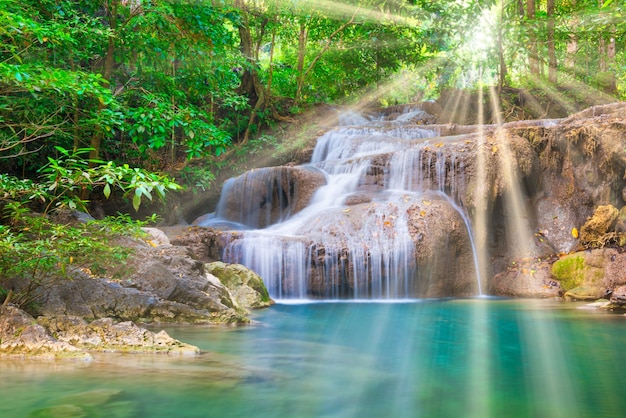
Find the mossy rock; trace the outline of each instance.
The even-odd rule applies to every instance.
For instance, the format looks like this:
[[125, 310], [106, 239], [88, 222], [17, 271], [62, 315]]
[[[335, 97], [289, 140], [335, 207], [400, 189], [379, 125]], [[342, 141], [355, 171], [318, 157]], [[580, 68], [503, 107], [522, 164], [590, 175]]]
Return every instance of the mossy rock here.
[[216, 262], [205, 265], [205, 270], [219, 279], [222, 284], [228, 288], [231, 294], [241, 308], [248, 309], [256, 309], [270, 306], [272, 302], [267, 289], [262, 279], [255, 272], [240, 264], [228, 264], [221, 262]]
[[570, 290], [565, 293], [564, 298], [568, 300], [579, 300], [583, 301], [592, 300], [596, 300], [603, 296], [605, 292], [603, 288], [595, 286], [580, 286]]
[[562, 288], [567, 291], [579, 286], [584, 282], [585, 276], [585, 260], [583, 255], [579, 254], [572, 254], [562, 258], [554, 263], [551, 269], [551, 273], [560, 283]]
[[[586, 253], [582, 252], [572, 254], [568, 255], [553, 263], [551, 270], [552, 276], [559, 281], [562, 289], [566, 291], [581, 287], [596, 288], [601, 288], [604, 275], [604, 269], [602, 265], [602, 260], [590, 254], [588, 261]], [[600, 294], [596, 299], [601, 296]]]

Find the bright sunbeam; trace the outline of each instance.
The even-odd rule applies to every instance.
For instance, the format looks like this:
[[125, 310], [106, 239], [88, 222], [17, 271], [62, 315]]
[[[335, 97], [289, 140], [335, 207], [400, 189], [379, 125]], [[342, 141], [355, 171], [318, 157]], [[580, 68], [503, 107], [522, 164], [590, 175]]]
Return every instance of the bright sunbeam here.
[[298, 13], [306, 14], [315, 11], [325, 14], [326, 16], [340, 20], [349, 20], [354, 17], [358, 23], [368, 22], [391, 23], [408, 26], [416, 26], [419, 22], [417, 19], [385, 11], [376, 10], [363, 6], [346, 3], [338, 1], [326, 0], [269, 0], [267, 1], [251, 1], [247, 2], [247, 6], [255, 9], [265, 10], [273, 7], [279, 9], [290, 9]]

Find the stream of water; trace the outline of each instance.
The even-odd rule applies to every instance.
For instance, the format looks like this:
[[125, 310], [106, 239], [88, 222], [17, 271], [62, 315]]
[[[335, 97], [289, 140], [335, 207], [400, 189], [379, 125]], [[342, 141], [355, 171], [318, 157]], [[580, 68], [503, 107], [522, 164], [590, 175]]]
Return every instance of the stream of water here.
[[550, 301], [518, 301], [478, 298], [450, 300], [406, 300], [401, 303], [375, 302], [344, 302], [279, 304], [255, 314], [256, 325], [236, 328], [216, 328], [196, 326], [167, 328], [170, 335], [199, 346], [205, 353], [196, 357], [96, 354], [93, 363], [57, 362], [0, 361], [0, 417], [176, 417], [353, 418], [540, 417], [622, 417], [626, 406], [626, 374], [620, 370], [626, 358], [626, 335], [623, 331], [623, 316], [579, 310], [575, 304]]
[[[274, 299], [300, 299], [310, 297], [326, 299], [395, 299], [402, 298], [482, 295], [479, 263], [470, 220], [462, 203], [467, 186], [464, 169], [470, 141], [465, 137], [439, 137], [439, 128], [410, 122], [424, 112], [410, 109], [394, 121], [367, 120], [354, 112], [343, 116], [342, 122], [360, 125], [340, 126], [319, 137], [309, 165], [298, 169], [314, 171], [325, 180], [302, 209], [294, 214], [291, 198], [308, 185], [290, 183], [285, 172], [269, 169], [252, 170], [225, 183], [215, 215], [199, 226], [234, 225], [243, 230], [223, 250], [223, 261], [243, 264], [260, 274]], [[471, 256], [462, 262], [469, 271], [463, 278], [455, 277], [457, 289], [441, 283], [441, 276], [462, 269], [454, 267], [459, 262], [448, 255], [468, 252]], [[438, 243], [421, 241], [424, 236], [434, 236], [439, 233], [441, 238]], [[438, 217], [444, 220], [430, 230], [428, 218]], [[450, 239], [459, 219], [463, 226], [461, 233]], [[426, 208], [434, 198], [438, 201], [438, 209]]]

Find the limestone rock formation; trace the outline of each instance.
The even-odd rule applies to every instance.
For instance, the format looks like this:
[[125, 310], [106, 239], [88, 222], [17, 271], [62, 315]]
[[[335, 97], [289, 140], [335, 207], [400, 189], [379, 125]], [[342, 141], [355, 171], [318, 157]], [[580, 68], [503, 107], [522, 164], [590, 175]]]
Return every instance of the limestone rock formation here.
[[164, 331], [155, 333], [139, 327], [131, 322], [116, 322], [109, 317], [87, 323], [83, 318], [69, 316], [49, 317], [40, 317], [36, 320], [24, 311], [10, 305], [0, 308], [0, 357], [4, 356], [38, 358], [71, 358], [85, 360], [92, 360], [91, 351], [149, 353], [188, 354], [199, 354], [199, 348], [181, 342], [172, 338]]
[[604, 248], [578, 252], [567, 255], [554, 262], [551, 268], [552, 277], [559, 282], [564, 292], [564, 296], [569, 299], [582, 300], [593, 300], [610, 295], [613, 290], [626, 284], [626, 255], [614, 248]]
[[76, 269], [68, 271], [69, 278], [61, 277], [36, 290], [33, 295], [39, 314], [55, 316], [64, 315], [76, 316], [89, 321], [110, 317], [119, 321], [187, 323], [249, 323], [245, 312], [233, 300], [227, 288], [216, 278], [206, 273], [202, 262], [192, 259], [187, 248], [168, 245], [155, 247], [142, 241], [130, 240], [124, 244], [133, 248], [134, 252], [124, 265], [111, 266], [107, 272], [109, 277], [101, 277]]
[[550, 270], [551, 260], [545, 260], [541, 261], [510, 264], [505, 270], [497, 274], [490, 283], [489, 293], [503, 296], [518, 297], [547, 298], [554, 298], [562, 296], [562, 291], [560, 283], [551, 276]]
[[604, 205], [596, 208], [592, 216], [585, 222], [580, 231], [580, 239], [582, 244], [586, 246], [593, 247], [603, 246], [603, 237], [608, 233], [613, 232], [619, 216], [619, 212], [613, 205]]
[[9, 306], [0, 307], [0, 357], [5, 356], [11, 356], [41, 358], [55, 358], [60, 357], [73, 358], [85, 360], [91, 360], [91, 355], [76, 347], [66, 342], [60, 341], [55, 338], [42, 326], [36, 323], [34, 318], [18, 308], [9, 305]]
[[103, 318], [88, 323], [83, 318], [69, 316], [43, 317], [37, 319], [43, 326], [60, 341], [70, 344], [78, 348], [91, 351], [151, 353], [184, 354], [199, 354], [199, 348], [181, 342], [172, 338], [164, 331], [155, 333], [139, 327], [131, 321], [116, 322], [111, 318]]
[[247, 310], [263, 308], [270, 306], [272, 302], [263, 281], [256, 273], [242, 265], [236, 264], [228, 264], [221, 262], [216, 262], [205, 265], [207, 273], [218, 278], [220, 282], [229, 290], [234, 300], [239, 307]]
[[322, 171], [307, 168], [282, 166], [274, 168], [266, 168], [251, 170], [236, 178], [230, 179], [223, 187], [223, 196], [216, 210], [216, 217], [239, 223], [250, 228], [262, 228], [277, 222], [289, 215], [297, 213], [306, 206], [317, 189], [327, 182]]
[[[563, 119], [510, 122], [497, 126], [421, 125], [403, 121], [396, 108], [387, 111], [395, 119], [331, 130], [319, 138], [311, 163], [328, 174], [329, 186], [333, 176], [348, 172], [355, 175], [342, 201], [330, 199], [325, 206], [315, 206], [316, 216], [309, 216], [302, 226], [274, 237], [255, 238], [250, 231], [191, 230], [179, 241], [193, 244], [193, 255], [204, 262], [228, 258], [229, 262], [253, 263], [261, 257], [272, 269], [254, 268], [264, 278], [271, 294], [295, 292], [296, 297], [355, 297], [374, 294], [387, 285], [373, 277], [381, 271], [393, 271], [396, 276], [411, 271], [411, 290], [416, 297], [476, 294], [470, 285], [475, 270], [461, 224], [461, 212], [475, 229], [486, 258], [483, 281], [494, 294], [547, 297], [569, 293], [568, 297], [583, 298], [605, 295], [618, 285], [622, 277], [605, 262], [598, 268], [603, 278], [594, 282], [586, 275], [584, 280], [562, 277], [560, 267], [549, 268], [550, 259], [588, 247], [623, 246], [626, 242], [626, 216], [618, 220], [617, 210], [626, 207], [626, 155], [623, 151], [626, 138], [626, 103], [595, 107]], [[272, 224], [292, 215], [290, 195], [276, 175], [269, 181], [282, 186], [267, 189], [265, 179], [258, 185], [248, 177], [237, 179], [240, 188], [247, 183], [255, 195], [225, 195], [223, 205], [248, 217], [247, 202], [254, 202], [255, 220], [261, 207], [283, 208], [262, 222], [248, 222], [256, 227]], [[403, 207], [400, 213], [374, 213], [374, 205]], [[314, 177], [302, 177], [293, 191], [312, 180], [310, 189], [321, 190]], [[386, 246], [380, 239], [390, 233], [396, 237], [395, 246]], [[443, 199], [415, 197], [421, 194], [448, 196], [450, 207]], [[404, 202], [403, 193], [416, 199], [412, 208]], [[264, 247], [252, 249], [249, 242], [258, 238]], [[406, 230], [394, 229], [405, 216]], [[418, 199], [432, 201], [432, 208], [425, 207]], [[306, 261], [296, 262], [291, 257], [297, 253]], [[524, 260], [541, 260], [523, 268]], [[281, 173], [288, 168], [278, 167], [272, 172]], [[412, 253], [405, 248], [407, 235]], [[364, 277], [360, 285], [355, 277]]]

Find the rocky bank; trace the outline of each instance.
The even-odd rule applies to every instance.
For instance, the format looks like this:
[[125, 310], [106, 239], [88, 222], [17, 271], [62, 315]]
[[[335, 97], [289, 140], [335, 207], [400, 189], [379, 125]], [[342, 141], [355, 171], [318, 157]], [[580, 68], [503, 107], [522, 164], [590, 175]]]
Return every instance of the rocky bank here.
[[[36, 290], [31, 305], [36, 318], [9, 303], [0, 310], [0, 356], [63, 357], [89, 359], [93, 351], [137, 352], [179, 354], [194, 354], [199, 352], [198, 348], [173, 339], [164, 332], [153, 333], [135, 324], [148, 323], [247, 324], [250, 310], [269, 306], [271, 301], [261, 279], [247, 268], [238, 265], [206, 264], [191, 257], [189, 248], [172, 246], [161, 230], [147, 229], [146, 239], [125, 239], [120, 244], [132, 248], [133, 254], [121, 265], [110, 268], [106, 277], [99, 277], [84, 269], [76, 269]], [[28, 283], [3, 278], [3, 287], [19, 293]]]

